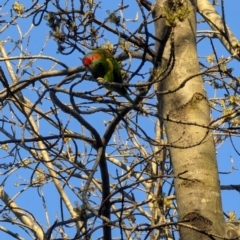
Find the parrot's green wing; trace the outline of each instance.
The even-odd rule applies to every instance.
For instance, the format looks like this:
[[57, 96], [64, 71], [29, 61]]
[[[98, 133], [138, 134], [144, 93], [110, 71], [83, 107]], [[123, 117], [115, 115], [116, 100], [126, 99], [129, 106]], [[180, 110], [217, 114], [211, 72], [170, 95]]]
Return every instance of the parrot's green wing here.
[[112, 56], [111, 58], [107, 58], [108, 65], [112, 67], [111, 68], [113, 73], [113, 81], [117, 83], [121, 83], [119, 84], [123, 83], [121, 72], [121, 70], [118, 63], [117, 62]]
[[[107, 76], [108, 80], [106, 81], [111, 82], [115, 82], [118, 84], [122, 84], [123, 82], [121, 72], [121, 70], [115, 58], [111, 57], [106, 59], [109, 67], [109, 69], [111, 69]], [[120, 87], [122, 86], [112, 85], [114, 86], [106, 87], [106, 88], [112, 91], [114, 91], [118, 93], [122, 96], [124, 97], [133, 104], [135, 103], [133, 101], [130, 97], [127, 91], [127, 87], [125, 86]]]

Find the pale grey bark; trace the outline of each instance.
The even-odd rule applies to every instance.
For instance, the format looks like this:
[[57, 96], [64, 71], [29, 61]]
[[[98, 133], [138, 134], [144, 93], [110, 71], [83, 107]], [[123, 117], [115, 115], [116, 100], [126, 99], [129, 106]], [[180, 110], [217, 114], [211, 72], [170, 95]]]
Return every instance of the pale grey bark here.
[[[161, 64], [162, 72], [167, 66], [171, 55], [174, 59], [168, 68], [165, 78], [156, 84], [155, 88], [158, 96], [159, 108], [159, 115], [163, 118], [173, 166], [174, 170], [176, 196], [179, 221], [188, 221], [180, 229], [181, 240], [198, 239], [209, 239], [209, 234], [212, 234], [217, 239], [225, 236], [225, 225], [222, 208], [217, 163], [216, 164], [215, 148], [211, 132], [208, 127], [210, 123], [210, 110], [203, 84], [202, 77], [198, 76], [192, 78], [184, 84], [182, 83], [189, 77], [200, 72], [196, 47], [196, 1], [190, 1], [194, 9], [186, 20], [178, 23], [172, 30], [173, 35], [168, 38], [168, 42], [164, 49]], [[155, 23], [156, 36], [161, 39], [165, 38], [163, 29], [165, 24], [164, 19], [160, 19]], [[162, 6], [163, 1], [159, 0], [156, 5]], [[159, 10], [154, 15], [160, 15], [161, 8], [155, 8]], [[160, 94], [170, 90], [170, 94]], [[155, 44], [158, 52], [159, 44]]]

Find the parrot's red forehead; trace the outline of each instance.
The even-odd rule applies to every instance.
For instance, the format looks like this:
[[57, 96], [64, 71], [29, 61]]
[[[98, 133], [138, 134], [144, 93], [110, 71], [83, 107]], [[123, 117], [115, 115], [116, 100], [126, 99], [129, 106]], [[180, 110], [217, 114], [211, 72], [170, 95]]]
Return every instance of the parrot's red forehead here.
[[100, 59], [100, 56], [97, 54], [92, 54], [90, 55], [86, 55], [83, 59], [82, 61], [84, 66], [88, 66], [90, 64], [94, 61]]

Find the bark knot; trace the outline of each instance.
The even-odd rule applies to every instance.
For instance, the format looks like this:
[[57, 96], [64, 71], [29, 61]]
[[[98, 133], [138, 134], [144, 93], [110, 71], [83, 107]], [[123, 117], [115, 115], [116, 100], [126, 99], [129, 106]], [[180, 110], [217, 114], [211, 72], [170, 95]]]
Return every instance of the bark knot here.
[[212, 228], [213, 223], [208, 219], [200, 214], [196, 212], [188, 212], [183, 218], [183, 220], [185, 220], [189, 221], [190, 225], [199, 229], [199, 230], [206, 231], [210, 231]]

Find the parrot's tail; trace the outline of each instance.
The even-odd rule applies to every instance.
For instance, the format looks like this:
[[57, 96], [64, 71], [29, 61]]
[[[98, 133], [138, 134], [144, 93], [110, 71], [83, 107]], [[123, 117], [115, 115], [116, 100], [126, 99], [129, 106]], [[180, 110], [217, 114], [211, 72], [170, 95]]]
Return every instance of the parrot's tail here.
[[133, 104], [135, 104], [133, 100], [132, 100], [128, 94], [125, 94], [124, 96], [127, 100]]

